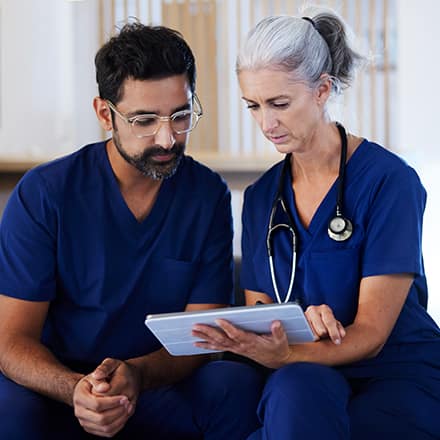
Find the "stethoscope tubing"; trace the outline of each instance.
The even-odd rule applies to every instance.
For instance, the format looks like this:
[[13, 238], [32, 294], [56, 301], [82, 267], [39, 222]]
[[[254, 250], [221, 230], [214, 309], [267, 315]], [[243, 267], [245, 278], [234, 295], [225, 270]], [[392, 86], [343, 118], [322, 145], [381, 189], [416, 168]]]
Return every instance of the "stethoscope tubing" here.
[[[279, 304], [289, 302], [292, 294], [296, 268], [296, 259], [297, 241], [293, 218], [287, 206], [283, 197], [283, 186], [286, 173], [290, 163], [291, 153], [286, 155], [280, 174], [276, 195], [270, 213], [266, 243], [272, 283], [276, 298]], [[336, 215], [330, 220], [328, 233], [330, 238], [336, 241], [344, 241], [352, 236], [353, 228], [351, 221], [343, 216], [342, 211], [344, 185], [347, 150], [347, 136], [344, 128], [340, 123], [336, 122], [336, 126], [339, 132], [341, 140], [341, 150], [338, 179], [337, 197], [336, 204]], [[281, 298], [276, 277], [273, 258], [273, 252], [271, 240], [274, 232], [279, 229], [287, 229], [292, 235], [292, 249], [293, 251], [291, 273], [287, 293], [283, 302]], [[284, 213], [286, 214], [288, 222], [275, 225], [273, 223], [278, 204], [280, 204]], [[331, 231], [330, 224], [336, 220], [342, 221], [347, 226], [339, 232]]]

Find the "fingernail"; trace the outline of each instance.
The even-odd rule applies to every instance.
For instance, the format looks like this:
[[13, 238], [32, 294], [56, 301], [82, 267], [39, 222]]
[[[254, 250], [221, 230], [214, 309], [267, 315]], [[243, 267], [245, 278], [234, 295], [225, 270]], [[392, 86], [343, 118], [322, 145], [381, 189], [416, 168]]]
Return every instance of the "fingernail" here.
[[337, 345], [340, 345], [341, 344], [341, 340], [339, 339], [337, 339], [333, 342]]

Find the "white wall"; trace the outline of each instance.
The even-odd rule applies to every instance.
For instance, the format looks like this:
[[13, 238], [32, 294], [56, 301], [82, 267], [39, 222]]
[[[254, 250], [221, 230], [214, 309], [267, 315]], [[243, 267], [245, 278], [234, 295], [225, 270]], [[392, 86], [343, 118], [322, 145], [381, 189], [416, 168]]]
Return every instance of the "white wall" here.
[[96, 0], [78, 3], [62, 0], [2, 0], [0, 4], [0, 82], [0, 159], [31, 161], [64, 154], [77, 148], [79, 143], [85, 141], [82, 132], [89, 142], [92, 137], [98, 138], [100, 133], [91, 106], [91, 100], [95, 93], [93, 74], [93, 57], [98, 45], [96, 25]]
[[439, 116], [440, 88], [437, 83], [440, 70], [440, 60], [438, 46], [440, 3], [436, 0], [399, 0], [397, 4], [398, 12], [399, 79], [398, 86], [399, 103], [396, 107], [399, 113], [398, 117], [400, 153], [417, 169], [428, 192], [428, 199], [424, 227], [424, 256], [429, 289], [429, 311], [436, 321], [440, 324], [440, 161], [439, 132], [440, 120]]

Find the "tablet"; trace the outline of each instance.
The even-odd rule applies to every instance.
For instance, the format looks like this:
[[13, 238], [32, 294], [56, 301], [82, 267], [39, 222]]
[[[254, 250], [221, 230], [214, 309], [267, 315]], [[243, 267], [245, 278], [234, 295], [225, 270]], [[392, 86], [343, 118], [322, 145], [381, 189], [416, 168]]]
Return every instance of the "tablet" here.
[[219, 318], [227, 320], [241, 329], [261, 334], [270, 333], [270, 325], [275, 320], [281, 321], [288, 338], [290, 344], [314, 341], [314, 337], [310, 327], [300, 306], [294, 303], [286, 303], [284, 304], [270, 304], [221, 308], [198, 311], [157, 314], [148, 315], [145, 321], [146, 325], [168, 351], [171, 355], [188, 355], [214, 352], [219, 351], [205, 349], [194, 346], [194, 342], [201, 340], [191, 335], [193, 324], [205, 324], [217, 327], [215, 320]]

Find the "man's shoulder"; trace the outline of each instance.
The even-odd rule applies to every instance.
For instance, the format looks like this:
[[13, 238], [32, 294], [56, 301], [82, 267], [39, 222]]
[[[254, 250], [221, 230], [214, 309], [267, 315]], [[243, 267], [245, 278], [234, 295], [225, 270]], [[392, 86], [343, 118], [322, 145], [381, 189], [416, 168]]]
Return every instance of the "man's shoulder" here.
[[102, 161], [102, 153], [104, 149], [105, 142], [99, 142], [86, 145], [76, 151], [64, 156], [42, 164], [28, 171], [24, 176], [22, 180], [23, 183], [31, 182], [36, 183], [41, 182], [48, 187], [60, 189], [66, 185], [70, 185], [72, 181], [79, 182], [83, 176], [89, 178], [96, 173], [96, 166], [98, 162]]
[[176, 176], [180, 180], [191, 186], [193, 191], [199, 189], [203, 191], [209, 191], [215, 188], [222, 190], [227, 190], [227, 184], [220, 174], [207, 166], [199, 162], [190, 156], [185, 155], [182, 160], [181, 166]]

